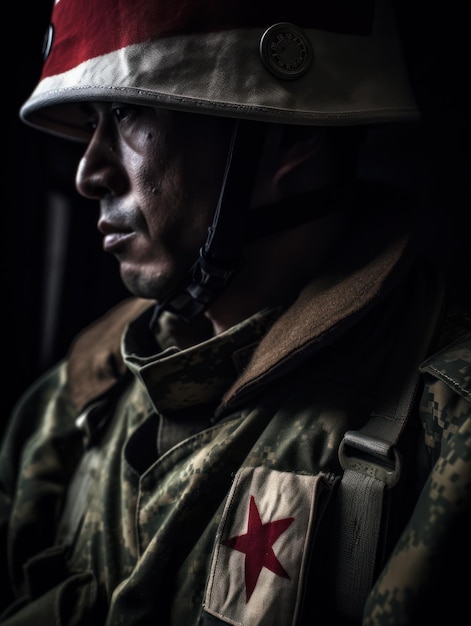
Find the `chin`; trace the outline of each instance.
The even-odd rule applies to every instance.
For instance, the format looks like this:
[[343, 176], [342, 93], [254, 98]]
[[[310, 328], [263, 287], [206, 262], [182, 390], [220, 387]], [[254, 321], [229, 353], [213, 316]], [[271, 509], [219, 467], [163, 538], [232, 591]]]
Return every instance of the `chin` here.
[[[120, 273], [122, 282], [128, 291], [134, 296], [147, 299], [158, 300], [164, 300], [175, 288], [179, 282], [175, 277], [175, 273], [154, 272], [144, 271], [140, 268], [139, 272], [134, 269], [121, 267]], [[180, 280], [183, 280], [183, 274]]]

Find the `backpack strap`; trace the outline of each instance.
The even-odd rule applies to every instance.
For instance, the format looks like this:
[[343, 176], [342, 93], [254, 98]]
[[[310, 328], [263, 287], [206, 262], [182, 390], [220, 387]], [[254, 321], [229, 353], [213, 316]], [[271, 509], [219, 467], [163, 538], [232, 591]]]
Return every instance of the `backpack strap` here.
[[339, 459], [344, 472], [338, 489], [336, 514], [340, 537], [337, 548], [335, 597], [337, 609], [349, 619], [361, 620], [365, 600], [372, 587], [378, 559], [380, 530], [385, 526], [385, 499], [389, 490], [398, 484], [403, 469], [401, 456], [397, 446], [399, 438], [416, 405], [420, 383], [419, 365], [430, 349], [442, 312], [444, 297], [443, 281], [439, 279], [439, 285], [422, 280], [420, 285], [415, 283], [414, 301], [407, 310], [407, 316], [413, 315], [412, 322], [407, 322], [398, 340], [379, 394], [379, 404], [362, 428], [346, 432], [339, 448]]

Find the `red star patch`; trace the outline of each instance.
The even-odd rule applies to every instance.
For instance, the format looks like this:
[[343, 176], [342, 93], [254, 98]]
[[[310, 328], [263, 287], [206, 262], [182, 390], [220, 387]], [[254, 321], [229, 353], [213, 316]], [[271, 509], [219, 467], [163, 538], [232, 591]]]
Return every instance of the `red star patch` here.
[[290, 579], [290, 577], [281, 564], [271, 547], [275, 542], [286, 530], [295, 519], [291, 517], [263, 523], [253, 496], [251, 496], [250, 502], [247, 533], [237, 536], [231, 537], [221, 542], [222, 544], [245, 554], [245, 568], [246, 602], [248, 602], [256, 586], [262, 567], [266, 567], [276, 575]]

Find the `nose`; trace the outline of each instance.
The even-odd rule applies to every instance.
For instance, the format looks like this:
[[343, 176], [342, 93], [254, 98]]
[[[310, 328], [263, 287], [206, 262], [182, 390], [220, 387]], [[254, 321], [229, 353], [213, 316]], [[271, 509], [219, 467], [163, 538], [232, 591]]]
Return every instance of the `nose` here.
[[124, 192], [127, 186], [126, 172], [117, 152], [110, 139], [106, 138], [98, 126], [94, 132], [85, 152], [78, 165], [75, 178], [75, 185], [78, 192], [86, 198], [100, 200], [107, 195], [118, 196]]

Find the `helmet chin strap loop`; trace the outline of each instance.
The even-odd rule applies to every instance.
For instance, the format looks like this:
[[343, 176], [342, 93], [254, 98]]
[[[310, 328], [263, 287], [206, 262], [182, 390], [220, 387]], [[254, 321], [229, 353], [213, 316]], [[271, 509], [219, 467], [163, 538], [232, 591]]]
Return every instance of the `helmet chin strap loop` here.
[[163, 310], [170, 311], [188, 322], [201, 314], [218, 298], [232, 278], [240, 263], [242, 246], [246, 238], [245, 232], [250, 201], [257, 173], [266, 132], [265, 124], [246, 120], [234, 120], [234, 124], [219, 198], [206, 242], [200, 250], [198, 259], [192, 267], [186, 280], [176, 291], [163, 301], [158, 303], [150, 325]]

